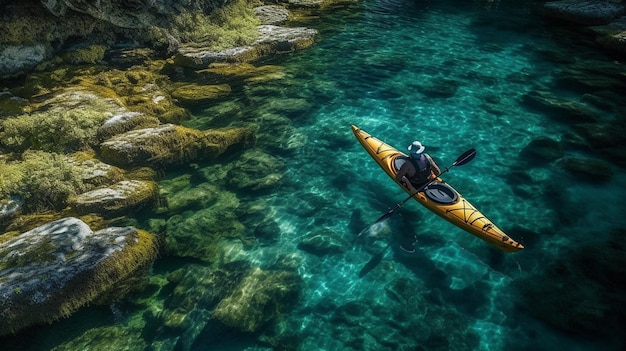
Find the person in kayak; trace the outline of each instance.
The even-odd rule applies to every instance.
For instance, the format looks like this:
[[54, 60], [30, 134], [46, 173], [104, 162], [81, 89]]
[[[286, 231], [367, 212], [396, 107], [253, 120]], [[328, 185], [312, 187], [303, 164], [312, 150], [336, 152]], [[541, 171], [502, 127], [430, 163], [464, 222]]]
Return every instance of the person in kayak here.
[[[415, 141], [407, 148], [410, 151], [409, 156], [401, 167], [396, 175], [396, 180], [407, 187], [413, 195], [418, 191], [418, 188], [422, 186], [432, 179], [436, 177], [441, 173], [440, 169], [434, 161], [428, 154], [424, 153], [425, 147], [419, 141]], [[407, 253], [411, 253], [415, 252], [414, 244], [418, 241], [415, 235], [404, 235], [400, 240], [400, 248]]]
[[419, 187], [422, 186], [432, 179], [436, 177], [441, 173], [440, 169], [431, 157], [431, 156], [424, 152], [425, 148], [419, 141], [415, 141], [407, 148], [410, 152], [406, 162], [401, 166], [396, 175], [396, 180], [407, 187], [412, 193], [416, 193]]

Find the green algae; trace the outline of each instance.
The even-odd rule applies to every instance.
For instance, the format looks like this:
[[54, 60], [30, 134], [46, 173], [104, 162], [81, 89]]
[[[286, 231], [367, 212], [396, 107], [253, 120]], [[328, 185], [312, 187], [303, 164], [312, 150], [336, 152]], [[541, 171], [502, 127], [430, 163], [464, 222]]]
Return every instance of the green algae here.
[[[120, 298], [128, 292], [141, 286], [137, 282], [141, 277], [145, 277], [146, 269], [156, 257], [158, 253], [158, 240], [148, 232], [131, 228], [107, 228], [95, 233], [82, 232], [87, 226], [81, 222], [61, 222], [51, 223], [47, 229], [42, 229], [46, 234], [28, 232], [9, 241], [2, 242], [3, 249], [0, 253], [0, 270], [5, 278], [12, 277], [11, 272], [24, 271], [22, 274], [4, 281], [13, 292], [13, 296], [4, 296], [10, 301], [3, 301], [2, 318], [0, 333], [12, 332], [35, 323], [50, 322], [70, 315], [87, 303], [98, 301], [105, 302]], [[75, 265], [76, 274], [66, 275], [61, 267], [67, 268]], [[73, 229], [77, 226], [83, 229]]]
[[62, 57], [64, 61], [68, 63], [73, 65], [82, 64], [94, 64], [98, 63], [103, 60], [107, 47], [103, 45], [92, 45], [87, 47], [81, 48], [71, 51], [64, 53]]
[[24, 210], [29, 211], [43, 211], [47, 209], [53, 209], [60, 210], [67, 205], [69, 197], [75, 195], [85, 188], [81, 175], [81, 170], [73, 164], [63, 155], [41, 151], [31, 151], [23, 153], [22, 160], [5, 163], [0, 163], [0, 198], [7, 198], [13, 195], [19, 195], [24, 203]]
[[251, 44], [258, 36], [257, 25], [261, 22], [254, 15], [252, 8], [252, 3], [245, 0], [237, 0], [225, 4], [225, 6], [215, 9], [209, 15], [198, 12], [183, 11], [171, 20], [169, 28], [161, 27], [151, 27], [151, 35], [154, 41], [165, 47], [171, 47], [179, 43], [198, 43], [216, 50]]

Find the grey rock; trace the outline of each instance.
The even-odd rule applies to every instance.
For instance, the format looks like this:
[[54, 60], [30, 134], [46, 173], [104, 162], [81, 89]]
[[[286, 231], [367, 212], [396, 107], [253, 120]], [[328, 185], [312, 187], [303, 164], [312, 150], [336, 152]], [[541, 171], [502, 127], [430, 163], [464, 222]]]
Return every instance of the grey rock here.
[[52, 54], [50, 46], [39, 43], [32, 45], [0, 45], [0, 76], [13, 74], [22, 71], [30, 70], [34, 68], [43, 61], [50, 58]]
[[216, 51], [201, 47], [181, 46], [175, 58], [176, 65], [194, 68], [206, 68], [210, 63], [228, 62], [233, 63], [251, 61], [274, 54], [289, 52], [305, 48], [313, 44], [314, 39], [317, 34], [316, 30], [303, 27], [296, 27], [290, 28], [271, 25], [259, 25], [259, 37], [254, 43], [248, 46], [243, 46], [225, 49], [226, 50]]
[[139, 231], [132, 227], [112, 227], [93, 232], [87, 224], [76, 218], [70, 217], [45, 224], [0, 243], [0, 315], [0, 336], [34, 324], [49, 322], [69, 315], [79, 308], [93, 301], [113, 285], [127, 278], [141, 267], [149, 265], [155, 259], [157, 251], [156, 241], [149, 233]]
[[275, 5], [266, 5], [262, 6], [256, 7], [254, 9], [255, 16], [260, 19], [262, 24], [269, 25], [277, 25], [282, 24], [288, 21], [290, 13], [287, 9], [281, 6]]
[[92, 213], [97, 213], [107, 217], [111, 217], [123, 213], [128, 213], [141, 208], [156, 200], [158, 193], [158, 187], [155, 182], [135, 180], [129, 181], [125, 180], [114, 184], [108, 187], [96, 189], [79, 195], [72, 201], [73, 208], [79, 213], [83, 214]]
[[545, 13], [547, 16], [565, 20], [576, 23], [586, 25], [594, 25], [607, 24], [613, 19], [619, 17], [625, 13], [625, 8], [623, 5], [606, 1], [593, 1], [565, 0], [563, 1], [547, 2], [544, 6]]

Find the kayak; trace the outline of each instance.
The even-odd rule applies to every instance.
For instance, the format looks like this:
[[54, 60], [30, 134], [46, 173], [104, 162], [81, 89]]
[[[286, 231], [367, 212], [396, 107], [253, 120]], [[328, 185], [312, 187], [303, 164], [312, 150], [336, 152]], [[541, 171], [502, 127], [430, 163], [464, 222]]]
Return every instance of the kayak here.
[[[434, 182], [413, 196], [414, 199], [429, 210], [469, 233], [506, 252], [514, 252], [522, 250], [524, 246], [507, 235], [477, 209], [457, 191], [451, 186], [438, 177]], [[410, 191], [404, 185], [397, 182], [395, 177], [399, 169], [408, 156], [397, 149], [372, 136], [352, 124], [353, 132], [360, 143], [384, 171], [404, 190], [410, 195]]]

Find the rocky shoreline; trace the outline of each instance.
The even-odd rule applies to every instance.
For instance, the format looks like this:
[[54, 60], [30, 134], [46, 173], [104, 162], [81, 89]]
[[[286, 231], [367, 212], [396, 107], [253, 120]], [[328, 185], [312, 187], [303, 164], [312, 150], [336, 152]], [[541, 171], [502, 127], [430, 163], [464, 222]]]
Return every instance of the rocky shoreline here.
[[[34, 324], [49, 322], [70, 315], [86, 304], [111, 300], [109, 293], [141, 275], [162, 251], [215, 264], [225, 255], [218, 247], [224, 238], [240, 241], [244, 246], [257, 239], [247, 237], [234, 212], [241, 211], [235, 195], [207, 184], [202, 193], [182, 195], [164, 206], [157, 182], [159, 173], [228, 156], [239, 159], [227, 170], [233, 188], [260, 193], [280, 184], [283, 165], [271, 155], [253, 148], [263, 127], [258, 124], [203, 130], [181, 126], [189, 116], [188, 108], [229, 97], [232, 81], [242, 80], [262, 82], [282, 77], [278, 67], [249, 64], [265, 57], [304, 49], [316, 43], [316, 29], [284, 26], [301, 11], [319, 11], [333, 1], [295, 1], [255, 7], [257, 36], [248, 43], [219, 50], [201, 43], [185, 43], [171, 34], [150, 41], [150, 31], [177, 13], [171, 2], [154, 1], [131, 12], [124, 2], [98, 2], [99, 7], [81, 2], [43, 2], [41, 10], [68, 21], [48, 32], [40, 27], [33, 42], [6, 40], [0, 44], [0, 75], [13, 84], [0, 93], [0, 227], [0, 278], [2, 295], [0, 334], [13, 333]], [[199, 310], [185, 307], [197, 303], [214, 313], [203, 316], [222, 326], [254, 332], [277, 315], [254, 312], [287, 308], [297, 296], [302, 283], [286, 257], [283, 264], [269, 272], [244, 264], [220, 268], [194, 267], [207, 283], [224, 288], [198, 301], [176, 301], [188, 298], [174, 294], [167, 302], [174, 306], [156, 318], [169, 328], [184, 330], [187, 318]], [[604, 121], [596, 111], [589, 111], [583, 106], [539, 90], [524, 95], [523, 102], [557, 119], [569, 119], [577, 132], [569, 134], [569, 144], [589, 150], [622, 166], [626, 164], [624, 121]], [[561, 1], [544, 4], [545, 16], [583, 25], [595, 34], [598, 46], [624, 55], [624, 5], [615, 2]], [[595, 181], [603, 181], [611, 177], [606, 161], [593, 159], [561, 159], [561, 144], [551, 140], [534, 140], [528, 149], [549, 162], [559, 160], [560, 167], [574, 175]], [[127, 226], [116, 226], [117, 219], [147, 209], [165, 213], [190, 207], [195, 203], [217, 204], [211, 213], [204, 212], [185, 220], [175, 216], [155, 226], [171, 233], [165, 238]], [[585, 98], [601, 110], [623, 114], [622, 107], [602, 91], [626, 91], [626, 80], [618, 68], [613, 77], [602, 77]], [[560, 74], [564, 84], [589, 84], [584, 77], [589, 67], [572, 65]], [[106, 44], [108, 29], [121, 37], [132, 38], [134, 29], [144, 46], [128, 47]], [[197, 290], [183, 271], [170, 276], [171, 282]], [[68, 43], [77, 31], [91, 29], [84, 41], [72, 48]], [[333, 249], [316, 246], [313, 237], [302, 244], [308, 251], [324, 253]], [[271, 228], [259, 227], [259, 238], [271, 230], [272, 223], [262, 213], [255, 220]], [[191, 1], [202, 13], [217, 7], [212, 2]], [[189, 226], [205, 228], [206, 237], [189, 237]], [[302, 101], [287, 101], [287, 106], [295, 111], [308, 108]], [[16, 5], [0, 2], [14, 14], [25, 15]], [[287, 134], [284, 127], [268, 132], [278, 136]], [[281, 120], [266, 120], [267, 124], [283, 125]], [[250, 212], [257, 210], [264, 204], [253, 204]], [[115, 299], [130, 288], [118, 290]], [[90, 270], [72, 269], [76, 264]], [[237, 293], [252, 290], [258, 295]]]

